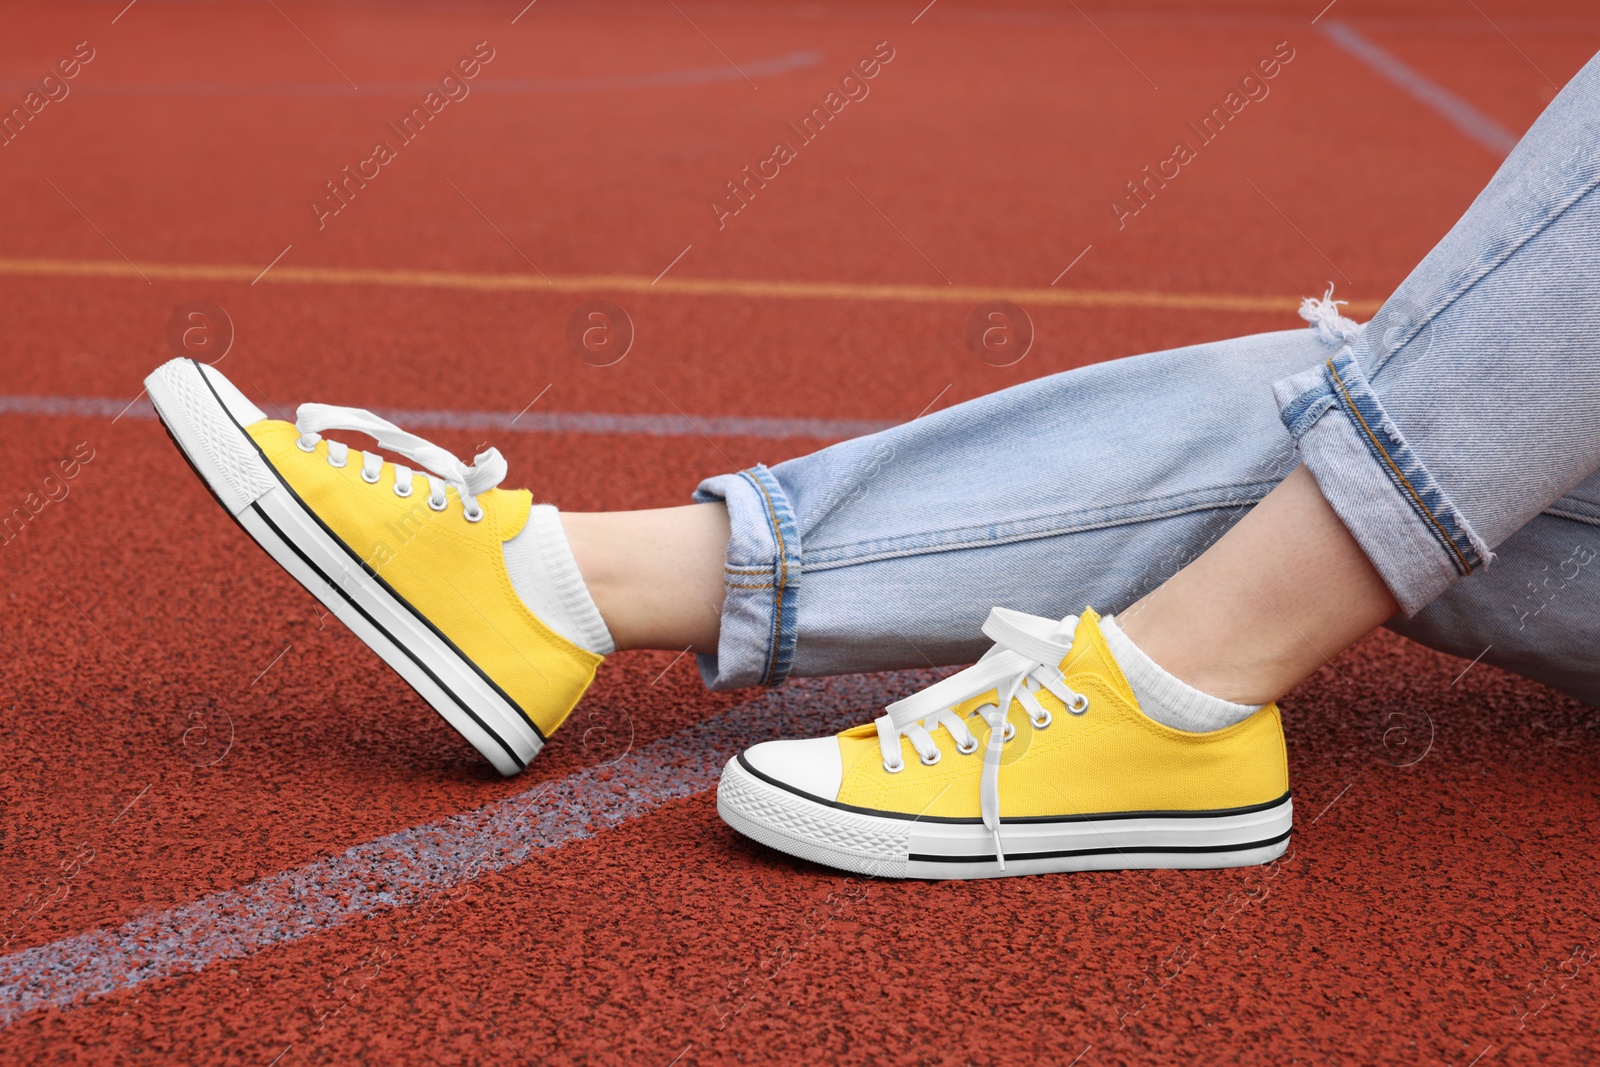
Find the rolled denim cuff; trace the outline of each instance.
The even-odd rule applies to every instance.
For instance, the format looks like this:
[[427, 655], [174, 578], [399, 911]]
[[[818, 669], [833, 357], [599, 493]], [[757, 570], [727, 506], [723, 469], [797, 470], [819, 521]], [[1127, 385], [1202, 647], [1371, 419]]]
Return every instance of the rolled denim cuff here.
[[723, 690], [759, 685], [782, 685], [792, 668], [796, 641], [796, 603], [801, 567], [800, 539], [794, 514], [784, 490], [768, 468], [759, 464], [749, 470], [710, 478], [701, 483], [693, 497], [699, 503], [722, 501], [727, 505], [731, 529], [725, 566], [725, 594], [716, 653], [697, 655], [700, 673], [708, 689]]
[[1324, 496], [1366, 554], [1407, 616], [1414, 615], [1459, 579], [1491, 561], [1493, 555], [1389, 417], [1348, 346], [1322, 364], [1275, 383], [1274, 392], [1284, 424]]

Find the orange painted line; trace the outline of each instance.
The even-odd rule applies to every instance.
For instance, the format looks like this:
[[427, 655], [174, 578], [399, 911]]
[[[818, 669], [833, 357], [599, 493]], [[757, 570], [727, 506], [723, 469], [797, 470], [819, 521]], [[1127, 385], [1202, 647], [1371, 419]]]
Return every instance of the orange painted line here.
[[[551, 275], [427, 270], [276, 265], [263, 275], [260, 266], [217, 264], [144, 264], [136, 268], [124, 261], [0, 258], [0, 276], [196, 281], [282, 285], [336, 285], [438, 289], [468, 291], [513, 291], [565, 293], [622, 293], [775, 299], [974, 304], [1000, 299], [1026, 306], [1294, 313], [1301, 297], [1239, 294], [1033, 287], [882, 284], [842, 282], [685, 278], [661, 278], [625, 274]], [[1370, 314], [1378, 309], [1379, 300], [1352, 300], [1345, 307], [1349, 314]]]

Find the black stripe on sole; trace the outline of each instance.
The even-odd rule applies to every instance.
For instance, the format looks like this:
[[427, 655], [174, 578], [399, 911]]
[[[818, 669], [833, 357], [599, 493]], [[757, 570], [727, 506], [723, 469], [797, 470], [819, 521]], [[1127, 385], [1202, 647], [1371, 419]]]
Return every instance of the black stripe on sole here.
[[[1267, 839], [1251, 842], [1210, 845], [1174, 846], [1141, 846], [1124, 848], [1108, 847], [1060, 850], [1028, 853], [1005, 853], [1006, 862], [1102, 855], [1200, 854], [1245, 851], [1267, 847], [1288, 840], [1292, 831], [1286, 830], [1280, 835]], [[957, 856], [922, 854], [908, 855], [909, 862], [958, 863], [994, 863], [998, 860], [993, 853], [971, 856]]]
[[373, 580], [429, 630], [487, 685], [521, 716], [543, 745], [548, 738], [522, 707], [434, 624], [395, 590], [378, 574], [311, 509], [271, 462], [254, 438], [242, 427], [201, 370], [199, 376], [223, 412], [260, 457], [263, 464], [308, 517], [361, 568], [362, 572]]
[[[509, 743], [494, 729], [485, 722], [472, 708], [468, 702], [464, 700], [438, 677], [407, 645], [398, 639], [351, 598], [349, 594], [333, 580], [294, 543], [265, 513], [256, 503], [252, 502], [249, 506], [274, 532], [276, 536], [334, 590], [371, 625], [396, 647], [402, 651], [439, 686], [440, 690], [448, 696], [456, 705], [461, 710], [501, 747], [520, 771], [526, 769], [527, 764], [518, 755]], [[274, 563], [283, 568], [285, 572], [298, 583], [298, 578], [294, 575], [263, 545], [257, 540], [253, 533], [240, 522], [238, 518], [222, 501], [214, 489], [201, 473], [184, 447], [163, 419], [158, 418], [158, 422], [184, 461], [190, 468], [200, 483], [213, 498], [229, 519], [245, 533], [251, 542], [264, 552]], [[530, 722], [529, 724], [542, 743], [545, 739], [541, 731]], [[415, 614], [415, 609], [400, 597], [394, 596], [396, 600], [403, 604]], [[446, 644], [460, 656], [459, 650], [446, 639]], [[295, 497], [300, 506], [310, 514], [309, 509], [305, 509], [304, 502]], [[338, 538], [334, 537], [335, 542], [341, 545], [348, 552], [348, 546], [344, 545]], [[515, 703], [507, 701], [515, 708], [526, 717]], [[462, 656], [463, 660], [476, 669], [475, 665]], [[231, 420], [237, 426], [237, 420], [232, 419], [231, 412], [227, 412]], [[215, 390], [211, 389], [212, 395], [216, 396]], [[205, 380], [203, 371], [200, 377]], [[205, 383], [210, 389], [210, 382]], [[226, 405], [221, 405], [226, 412]], [[387, 590], [393, 595], [393, 590]], [[379, 655], [380, 663], [383, 658]], [[269, 462], [267, 467], [272, 468]], [[405, 681], [402, 675], [400, 680]], [[221, 401], [217, 398], [220, 406]]]
[[255, 501], [248, 506], [297, 557], [309, 567], [368, 623], [408, 657], [419, 668], [463, 711], [481, 728], [498, 743], [521, 771], [527, 765], [500, 734], [491, 727], [407, 645], [399, 639], [363, 608], [358, 602], [307, 555], [265, 512]]

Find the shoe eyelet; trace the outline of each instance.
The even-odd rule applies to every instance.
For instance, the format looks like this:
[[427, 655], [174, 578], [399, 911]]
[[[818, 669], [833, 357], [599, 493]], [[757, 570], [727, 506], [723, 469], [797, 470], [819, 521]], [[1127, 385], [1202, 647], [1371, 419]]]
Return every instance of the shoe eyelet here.
[[1089, 699], [1085, 696], [1081, 694], [1077, 694], [1075, 700], [1066, 706], [1069, 713], [1076, 716], [1080, 716], [1086, 713], [1089, 707]]
[[1034, 729], [1039, 730], [1047, 728], [1053, 720], [1052, 714], [1046, 709], [1042, 717], [1037, 719], [1029, 718]]
[[341, 460], [336, 460], [331, 450], [328, 454], [327, 461], [330, 466], [337, 468], [344, 468], [348, 466], [348, 454]]
[[377, 484], [381, 478], [381, 473], [375, 473], [370, 477], [364, 468], [361, 473], [362, 480], [370, 484]]
[[939, 763], [942, 757], [942, 752], [936, 750], [932, 759], [928, 759], [919, 755], [920, 762], [925, 766], [933, 766]]
[[484, 517], [484, 511], [480, 506], [472, 510], [464, 512], [464, 518], [471, 523], [476, 523], [481, 521]]
[[1009, 742], [1016, 736], [1016, 729], [1015, 724], [1007, 720], [1003, 736], [1003, 742]]
[[315, 452], [317, 442], [313, 440], [308, 441], [308, 436], [301, 436], [296, 438], [296, 445], [301, 451], [309, 454]]
[[414, 490], [412, 486], [408, 484], [404, 487], [403, 492], [400, 483], [396, 482], [393, 488], [395, 495], [403, 498], [411, 496]]
[[883, 763], [883, 769], [888, 773], [893, 774], [897, 774], [904, 770], [906, 765], [903, 759], [897, 763], [891, 766], [888, 762]]
[[437, 512], [444, 512], [448, 506], [448, 498], [438, 499], [436, 503], [435, 498], [430, 495], [427, 499], [428, 508]]
[[964, 747], [958, 742], [956, 746], [958, 753], [965, 755], [970, 755], [976, 752], [980, 746], [976, 738], [970, 738], [970, 745]]

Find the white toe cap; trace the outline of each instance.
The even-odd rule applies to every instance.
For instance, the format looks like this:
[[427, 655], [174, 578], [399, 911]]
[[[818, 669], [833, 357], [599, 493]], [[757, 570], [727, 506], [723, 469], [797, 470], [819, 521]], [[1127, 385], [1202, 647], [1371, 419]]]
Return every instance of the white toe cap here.
[[842, 778], [842, 758], [837, 738], [831, 736], [813, 739], [773, 741], [759, 744], [745, 751], [744, 760], [761, 774], [791, 788], [828, 801], [837, 800]]

